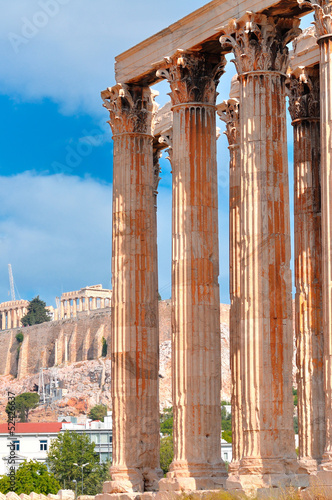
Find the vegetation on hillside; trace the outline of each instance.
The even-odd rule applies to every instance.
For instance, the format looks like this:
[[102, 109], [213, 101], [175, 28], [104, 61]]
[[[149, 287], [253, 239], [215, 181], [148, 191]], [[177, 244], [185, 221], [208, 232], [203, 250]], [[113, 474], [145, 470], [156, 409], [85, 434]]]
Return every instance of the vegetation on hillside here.
[[28, 422], [29, 412], [33, 409], [37, 407], [40, 398], [38, 394], [34, 392], [33, 393], [27, 392], [28, 393], [23, 393], [19, 395], [14, 398], [14, 403], [8, 403], [5, 410], [8, 415], [12, 414], [14, 408], [15, 415], [19, 417], [19, 421], [25, 423], [23, 422]]
[[23, 326], [29, 326], [42, 323], [47, 322], [51, 320], [51, 316], [49, 312], [46, 308], [46, 303], [37, 296], [29, 302], [28, 311], [26, 315], [22, 317], [21, 322]]

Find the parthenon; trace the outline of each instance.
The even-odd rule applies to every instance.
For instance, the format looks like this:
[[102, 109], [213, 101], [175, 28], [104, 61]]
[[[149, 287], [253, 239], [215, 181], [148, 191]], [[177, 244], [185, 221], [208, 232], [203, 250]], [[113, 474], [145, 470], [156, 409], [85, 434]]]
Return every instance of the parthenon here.
[[[112, 332], [113, 463], [111, 469], [112, 481], [104, 484], [103, 500], [118, 494], [151, 491], [166, 492], [221, 489], [246, 491], [269, 487], [304, 488], [312, 484], [325, 485], [332, 496], [332, 228], [331, 135], [332, 115], [332, 3], [328, 0], [237, 0], [215, 0], [116, 58], [116, 85], [101, 92], [105, 107], [109, 112], [114, 144], [113, 185]], [[233, 53], [238, 78], [229, 99], [218, 107], [218, 114], [225, 123], [230, 152], [230, 329], [232, 382], [233, 460], [227, 473], [220, 455], [220, 382], [218, 197], [216, 147], [217, 86], [222, 85], [226, 62], [225, 53]], [[157, 242], [156, 206], [160, 151], [167, 146], [172, 169], [172, 365], [174, 425], [174, 458], [166, 478], [162, 478], [159, 464]], [[293, 347], [290, 207], [286, 128], [286, 94], [288, 98], [294, 134], [294, 209], [296, 334], [299, 402], [299, 458], [295, 453], [291, 372]], [[166, 119], [158, 117], [154, 84], [163, 79], [169, 83], [171, 100]], [[301, 35], [300, 18], [309, 11], [314, 11], [315, 28]], [[294, 51], [290, 59], [288, 44], [293, 41]]]

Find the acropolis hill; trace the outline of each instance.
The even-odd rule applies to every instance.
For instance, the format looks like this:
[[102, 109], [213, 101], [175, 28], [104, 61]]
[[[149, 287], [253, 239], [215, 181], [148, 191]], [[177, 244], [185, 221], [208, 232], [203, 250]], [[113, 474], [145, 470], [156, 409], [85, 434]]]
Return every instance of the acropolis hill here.
[[[73, 415], [86, 414], [94, 404], [102, 403], [111, 408], [111, 366], [109, 350], [110, 341], [111, 307], [106, 307], [93, 310], [78, 312], [78, 316], [24, 328], [20, 327], [0, 332], [0, 422], [6, 422], [7, 416], [4, 410], [7, 402], [6, 392], [10, 390], [17, 394], [28, 391], [32, 391], [39, 382], [39, 368], [45, 368], [44, 374], [46, 378], [56, 367], [58, 380], [62, 388], [62, 398], [47, 407], [42, 406], [32, 411], [29, 417], [31, 421], [54, 421], [58, 415]], [[171, 389], [171, 300], [159, 301], [160, 357], [159, 378], [160, 382], [160, 408], [172, 406]], [[229, 305], [220, 304], [222, 383], [221, 399], [230, 401], [229, 336]], [[18, 331], [22, 331], [25, 336], [17, 357], [18, 342], [15, 337]], [[108, 344], [108, 353], [106, 357], [101, 357], [103, 336]]]

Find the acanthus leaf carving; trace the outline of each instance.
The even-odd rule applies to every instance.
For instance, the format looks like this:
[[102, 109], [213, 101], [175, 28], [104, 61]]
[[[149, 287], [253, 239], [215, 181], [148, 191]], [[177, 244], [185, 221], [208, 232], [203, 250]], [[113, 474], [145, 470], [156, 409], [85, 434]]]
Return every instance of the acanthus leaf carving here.
[[140, 133], [152, 135], [153, 131], [153, 119], [158, 109], [158, 105], [154, 100], [158, 92], [152, 90], [147, 86], [143, 86], [122, 84], [118, 84], [100, 93], [104, 103], [103, 106], [110, 112], [110, 119], [109, 123], [112, 129], [113, 135], [125, 133]]
[[311, 119], [320, 117], [320, 93], [319, 70], [315, 68], [308, 68], [300, 67], [291, 75], [287, 83], [289, 102], [289, 109], [292, 120], [303, 119], [307, 118]]
[[240, 129], [239, 100], [234, 98], [225, 101], [217, 107], [217, 113], [221, 120], [225, 122], [226, 126], [226, 130], [224, 133], [226, 134], [230, 146], [239, 145], [240, 143]]
[[314, 23], [316, 30], [317, 37], [321, 37], [332, 34], [332, 5], [330, 0], [298, 0], [298, 4], [302, 7], [302, 6], [307, 5], [314, 9]]
[[248, 12], [239, 21], [231, 20], [229, 24], [222, 29], [222, 35], [220, 39], [221, 46], [223, 51], [232, 50], [235, 57], [234, 61], [238, 74], [256, 71], [277, 71], [282, 73], [286, 73], [288, 64], [288, 51], [287, 44], [302, 32], [299, 28], [300, 20], [296, 18], [269, 17], [262, 14], [256, 14], [252, 12]]
[[157, 71], [157, 76], [165, 79], [170, 83], [171, 91], [170, 95], [173, 105], [187, 103], [196, 102], [210, 104], [215, 104], [217, 95], [216, 89], [219, 82], [220, 78], [224, 72], [224, 68], [226, 64], [226, 58], [223, 56], [200, 52], [178, 50], [172, 57], [168, 57], [164, 59], [164, 66]]

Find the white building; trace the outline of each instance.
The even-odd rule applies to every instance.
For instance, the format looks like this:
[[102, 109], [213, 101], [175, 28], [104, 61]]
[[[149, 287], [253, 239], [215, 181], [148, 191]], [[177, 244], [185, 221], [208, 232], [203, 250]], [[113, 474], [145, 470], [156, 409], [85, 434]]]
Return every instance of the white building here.
[[112, 454], [112, 418], [110, 411], [104, 419], [104, 422], [87, 420], [82, 424], [67, 422], [18, 423], [15, 424], [15, 434], [10, 436], [7, 424], [0, 424], [0, 475], [7, 474], [11, 465], [13, 465], [17, 468], [24, 460], [35, 460], [41, 462], [45, 462], [52, 439], [57, 438], [58, 434], [67, 430], [89, 435], [91, 442], [95, 443], [95, 452], [99, 454], [100, 462], [104, 462], [111, 458]]
[[56, 438], [61, 430], [63, 424], [56, 422], [43, 423], [15, 423], [15, 433], [11, 436], [8, 431], [8, 423], [0, 424], [0, 475], [7, 474], [11, 465], [14, 465], [16, 469], [24, 460], [35, 460], [41, 462], [45, 462], [48, 450], [52, 440]]

